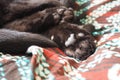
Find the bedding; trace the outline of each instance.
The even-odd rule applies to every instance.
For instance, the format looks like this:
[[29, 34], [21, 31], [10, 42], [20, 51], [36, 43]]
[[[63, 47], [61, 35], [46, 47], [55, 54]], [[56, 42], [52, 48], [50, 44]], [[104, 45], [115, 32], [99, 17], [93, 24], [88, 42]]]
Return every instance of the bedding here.
[[44, 48], [37, 46], [32, 46], [28, 48], [27, 53], [28, 56], [12, 56], [8, 54], [1, 53], [0, 56], [0, 80], [63, 80], [112, 80], [119, 80], [120, 78], [120, 28], [120, 23], [119, 19], [120, 17], [119, 13], [120, 9], [120, 0], [76, 0], [73, 8], [76, 15], [76, 20], [77, 25], [80, 21], [80, 24], [92, 24], [94, 25], [96, 30], [93, 33], [96, 39], [97, 44], [97, 48], [95, 52], [89, 57], [86, 60], [82, 61], [78, 61], [72, 58], [68, 57], [58, 48]]

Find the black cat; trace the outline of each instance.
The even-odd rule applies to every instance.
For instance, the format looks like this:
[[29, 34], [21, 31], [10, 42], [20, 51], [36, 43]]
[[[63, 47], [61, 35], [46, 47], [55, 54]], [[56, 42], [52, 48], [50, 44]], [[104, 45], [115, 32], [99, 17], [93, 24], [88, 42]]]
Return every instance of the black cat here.
[[[0, 51], [11, 54], [21, 54], [25, 53], [25, 52], [29, 46], [33, 45], [37, 45], [43, 47], [58, 47], [64, 51], [67, 55], [75, 58], [80, 60], [84, 60], [85, 59], [92, 54], [95, 50], [95, 46], [94, 39], [91, 34], [92, 30], [94, 30], [93, 26], [90, 25], [84, 26], [79, 27], [79, 25], [73, 24], [75, 19], [74, 13], [72, 8], [66, 8], [70, 6], [67, 2], [65, 3], [64, 4], [64, 0], [29, 0], [25, 1], [21, 0], [11, 0], [9, 1], [5, 0], [1, 0], [0, 4], [2, 5], [0, 8], [1, 9], [0, 14], [0, 19], [1, 17], [0, 23], [1, 27], [0, 34]], [[66, 5], [67, 7], [64, 6]]]

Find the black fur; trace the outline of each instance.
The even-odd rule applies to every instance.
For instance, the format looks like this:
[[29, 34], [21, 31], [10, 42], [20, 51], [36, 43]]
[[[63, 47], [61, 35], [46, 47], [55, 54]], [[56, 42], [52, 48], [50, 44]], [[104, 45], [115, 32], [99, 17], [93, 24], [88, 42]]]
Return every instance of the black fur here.
[[1, 52], [10, 54], [15, 55], [24, 55], [25, 51], [26, 53], [27, 48], [31, 46], [32, 45], [37, 45], [43, 47], [48, 47], [46, 48], [51, 47], [57, 47], [57, 44], [45, 37], [39, 34], [28, 33], [24, 32], [20, 32], [12, 30], [2, 29], [0, 29], [0, 50]]
[[13, 30], [16, 30], [24, 32], [29, 32], [40, 33], [45, 31], [54, 26], [59, 24], [61, 22], [65, 22], [65, 21], [69, 22], [73, 22], [72, 21], [74, 18], [73, 10], [72, 9], [61, 6], [61, 7], [48, 8], [42, 11], [39, 11], [29, 16], [27, 16], [23, 18], [15, 20], [11, 22], [7, 23], [4, 25], [2, 27]]
[[[58, 47], [64, 51], [67, 55], [73, 57], [77, 59], [83, 60], [85, 59], [92, 54], [95, 50], [95, 46], [94, 39], [91, 34], [91, 33], [94, 29], [93, 26], [90, 25], [84, 26], [79, 27], [79, 25], [73, 24], [75, 19], [73, 9], [71, 8], [66, 8], [69, 7], [73, 7], [74, 4], [71, 3], [75, 1], [73, 0], [29, 0], [23, 1], [25, 0], [1, 0], [0, 5], [1, 5], [0, 8], [1, 9], [0, 14], [0, 24], [1, 28], [0, 33], [0, 51], [11, 54], [21, 54], [25, 53], [27, 48], [32, 45], [37, 45], [43, 47]], [[67, 45], [65, 43], [71, 35], [72, 34], [73, 34], [75, 39], [76, 39], [74, 42]], [[83, 35], [78, 35], [80, 33]]]
[[[43, 34], [49, 38], [54, 41], [59, 45], [60, 49], [62, 49], [66, 55], [71, 56], [69, 57], [74, 57], [76, 59], [80, 60], [84, 60], [94, 53], [94, 52], [96, 48], [96, 46], [94, 42], [94, 38], [91, 34], [92, 32], [90, 31], [94, 30], [94, 26], [90, 25], [91, 24], [87, 25], [82, 25], [80, 26], [75, 24], [67, 23], [62, 23], [58, 25], [53, 28], [48, 30], [49, 31], [44, 32]], [[73, 41], [71, 41], [70, 42], [70, 37], [71, 39], [72, 40], [73, 38]]]
[[0, 12], [0, 16], [2, 16], [0, 21], [0, 25], [3, 25], [9, 22], [11, 22], [17, 19], [22, 18], [26, 16], [28, 16], [39, 11], [41, 11], [47, 8], [60, 6], [62, 5], [58, 2], [60, 1], [54, 0], [1, 0], [0, 3], [0, 10], [1, 8]]

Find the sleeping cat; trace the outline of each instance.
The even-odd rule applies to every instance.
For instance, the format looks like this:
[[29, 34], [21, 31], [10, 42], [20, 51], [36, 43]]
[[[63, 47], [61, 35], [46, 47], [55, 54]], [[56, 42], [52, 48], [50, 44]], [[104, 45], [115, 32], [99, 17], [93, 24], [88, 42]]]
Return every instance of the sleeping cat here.
[[67, 56], [73, 57], [76, 59], [83, 60], [85, 59], [92, 54], [95, 50], [95, 46], [94, 39], [91, 35], [91, 30], [93, 30], [94, 29], [90, 25], [86, 28], [82, 27], [78, 27], [80, 26], [76, 24], [73, 24], [75, 18], [74, 15], [73, 10], [72, 8], [68, 8], [63, 5], [67, 5], [66, 4], [69, 6], [67, 3], [62, 2], [62, 0], [25, 0], [27, 1], [21, 0], [11, 0], [7, 2], [7, 0], [2, 0], [0, 3], [2, 5], [0, 8], [3, 12], [0, 11], [0, 16], [1, 18], [0, 23], [1, 27], [0, 34], [1, 35], [0, 40], [0, 50], [5, 53], [14, 54], [23, 54], [29, 46], [33, 45], [37, 45], [43, 47], [58, 47], [65, 52]]

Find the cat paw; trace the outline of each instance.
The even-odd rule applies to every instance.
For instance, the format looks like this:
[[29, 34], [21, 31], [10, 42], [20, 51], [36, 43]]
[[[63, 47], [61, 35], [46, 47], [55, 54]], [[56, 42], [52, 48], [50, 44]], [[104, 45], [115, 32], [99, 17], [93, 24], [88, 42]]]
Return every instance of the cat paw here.
[[64, 14], [60, 14], [62, 15], [62, 19], [61, 19], [60, 23], [68, 22], [72, 22], [74, 18], [74, 16], [73, 9], [71, 8], [66, 8], [63, 13]]
[[72, 22], [74, 18], [74, 13], [72, 8], [67, 8], [62, 6], [57, 8], [56, 8], [55, 12], [52, 13], [54, 17], [55, 23], [61, 23], [68, 22]]

